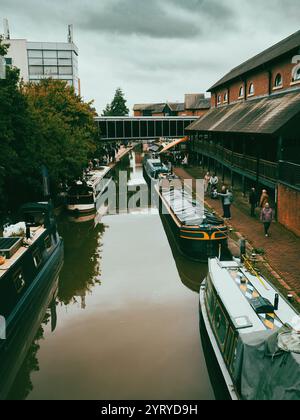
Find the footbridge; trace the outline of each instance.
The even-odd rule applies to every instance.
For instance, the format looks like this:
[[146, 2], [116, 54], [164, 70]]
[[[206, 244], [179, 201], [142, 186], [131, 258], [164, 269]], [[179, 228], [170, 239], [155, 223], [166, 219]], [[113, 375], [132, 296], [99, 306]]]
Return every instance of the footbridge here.
[[187, 134], [185, 128], [200, 117], [187, 117], [183, 116], [173, 117], [165, 117], [96, 117], [95, 119], [102, 141], [125, 140], [148, 140], [157, 139], [161, 137], [168, 138], [182, 138]]

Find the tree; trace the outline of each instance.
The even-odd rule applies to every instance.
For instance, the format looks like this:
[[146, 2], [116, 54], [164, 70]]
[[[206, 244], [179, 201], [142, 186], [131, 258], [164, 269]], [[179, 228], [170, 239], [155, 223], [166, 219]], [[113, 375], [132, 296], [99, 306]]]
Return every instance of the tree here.
[[66, 82], [50, 79], [46, 79], [37, 84], [30, 83], [22, 86], [22, 92], [27, 101], [30, 114], [31, 134], [30, 140], [23, 144], [19, 144], [18, 151], [22, 164], [18, 169], [24, 173], [23, 179], [27, 179], [33, 192], [39, 193], [41, 186], [39, 181], [41, 165], [45, 165], [48, 169], [53, 193], [61, 180], [69, 181], [81, 175], [84, 167], [86, 167], [88, 158], [92, 155], [96, 148], [97, 132], [94, 120], [94, 113], [91, 108], [92, 103], [84, 103], [82, 99], [76, 95], [73, 88], [68, 86]]
[[[26, 100], [22, 95], [19, 89], [19, 70], [7, 66], [5, 79], [0, 79], [0, 198], [0, 211], [6, 207], [9, 198], [8, 185], [8, 180], [12, 178], [16, 173], [16, 169], [18, 164], [18, 155], [16, 149], [17, 139], [25, 139], [27, 131], [26, 126], [28, 116]], [[0, 56], [4, 58], [7, 53], [8, 45], [3, 44], [3, 40], [0, 36]], [[15, 195], [15, 189], [12, 190]]]
[[103, 112], [102, 116], [125, 116], [129, 115], [129, 110], [126, 105], [127, 101], [126, 100], [123, 92], [121, 88], [117, 88], [113, 101], [109, 104], [108, 104]]

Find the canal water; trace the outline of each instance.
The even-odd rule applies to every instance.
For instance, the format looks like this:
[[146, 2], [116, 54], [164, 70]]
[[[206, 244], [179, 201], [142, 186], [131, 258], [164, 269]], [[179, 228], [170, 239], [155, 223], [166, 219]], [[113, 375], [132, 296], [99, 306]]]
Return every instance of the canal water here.
[[[59, 228], [65, 243], [65, 262], [61, 273], [56, 304], [56, 315], [52, 321], [49, 310], [10, 392], [9, 399], [95, 399], [99, 400], [108, 399], [210, 400], [219, 395], [209, 380], [215, 373], [208, 370], [199, 332], [198, 291], [207, 271], [207, 265], [188, 260], [179, 253], [174, 239], [156, 209], [147, 208], [125, 213], [104, 216], [98, 224], [95, 220], [71, 220], [65, 215], [59, 222]], [[142, 180], [141, 154], [133, 153], [116, 169], [126, 169], [132, 181]]]

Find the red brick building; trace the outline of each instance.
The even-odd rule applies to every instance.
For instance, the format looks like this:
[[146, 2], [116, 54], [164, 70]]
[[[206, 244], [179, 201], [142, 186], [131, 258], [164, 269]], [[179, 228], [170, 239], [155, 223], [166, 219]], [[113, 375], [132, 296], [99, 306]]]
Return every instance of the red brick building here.
[[300, 31], [299, 31], [232, 70], [210, 88], [211, 96], [211, 110], [188, 128], [191, 138], [191, 148], [198, 160], [211, 169], [219, 171], [224, 176], [229, 175], [232, 183], [241, 182], [245, 192], [253, 185], [267, 188], [273, 196], [277, 211], [279, 221], [291, 230], [300, 235], [300, 42]]
[[152, 117], [163, 116], [202, 116], [209, 111], [210, 107], [210, 98], [205, 98], [205, 94], [185, 94], [185, 103], [173, 103], [169, 102], [153, 104], [138, 104], [134, 105], [134, 116], [139, 117], [143, 116], [147, 117], [154, 116]]

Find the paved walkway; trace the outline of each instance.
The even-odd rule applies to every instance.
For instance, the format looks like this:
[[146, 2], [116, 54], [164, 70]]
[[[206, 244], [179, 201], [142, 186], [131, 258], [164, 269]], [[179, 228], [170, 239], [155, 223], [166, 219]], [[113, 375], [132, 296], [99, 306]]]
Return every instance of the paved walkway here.
[[[278, 223], [273, 223], [270, 232], [271, 236], [267, 239], [264, 235], [263, 225], [259, 220], [259, 216], [255, 219], [250, 217], [249, 211], [245, 209], [245, 206], [241, 205], [238, 202], [232, 205], [232, 219], [230, 223], [233, 228], [242, 234], [255, 249], [262, 248], [266, 252], [265, 256], [271, 266], [283, 279], [288, 286], [290, 290], [300, 296], [300, 238], [293, 234]], [[213, 208], [222, 216], [222, 207], [220, 201], [207, 198], [206, 200], [208, 205]], [[180, 177], [186, 179], [191, 179], [191, 175], [185, 170], [181, 168], [177, 168], [173, 171]]]

